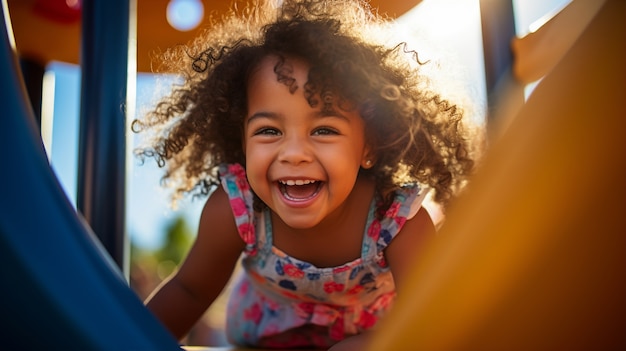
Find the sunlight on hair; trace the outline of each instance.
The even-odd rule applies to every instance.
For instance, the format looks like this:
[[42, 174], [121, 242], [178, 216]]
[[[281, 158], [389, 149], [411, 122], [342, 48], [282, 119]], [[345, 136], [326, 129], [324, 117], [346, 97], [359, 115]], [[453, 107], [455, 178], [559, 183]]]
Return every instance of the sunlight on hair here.
[[484, 83], [484, 75], [482, 35], [479, 2], [478, 0], [425, 0], [396, 20], [399, 26], [397, 35], [400, 39], [408, 41], [410, 49], [418, 51], [419, 61], [428, 63], [419, 69], [431, 78], [430, 85], [436, 85], [435, 89], [442, 92], [446, 97], [454, 97], [461, 100], [460, 104], [477, 123], [482, 124], [486, 113], [486, 87]]

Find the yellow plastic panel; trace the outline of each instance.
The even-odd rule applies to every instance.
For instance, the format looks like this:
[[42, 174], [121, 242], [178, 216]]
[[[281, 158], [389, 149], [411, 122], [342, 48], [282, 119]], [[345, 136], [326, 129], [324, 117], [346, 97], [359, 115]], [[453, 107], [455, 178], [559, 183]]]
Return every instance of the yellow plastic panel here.
[[540, 84], [500, 139], [492, 144], [481, 168], [468, 190], [450, 211], [447, 222], [425, 255], [415, 260], [416, 269], [407, 289], [414, 293], [400, 296], [396, 306], [375, 337], [370, 350], [587, 350], [626, 349], [626, 179], [626, 1], [608, 0], [564, 57]]

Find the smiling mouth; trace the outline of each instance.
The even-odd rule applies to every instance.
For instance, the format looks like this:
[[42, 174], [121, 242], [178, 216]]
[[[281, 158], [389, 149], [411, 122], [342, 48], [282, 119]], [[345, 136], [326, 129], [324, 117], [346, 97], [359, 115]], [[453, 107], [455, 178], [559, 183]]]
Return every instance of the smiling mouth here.
[[282, 180], [278, 182], [279, 188], [284, 197], [289, 200], [294, 201], [304, 201], [312, 198], [318, 193], [322, 183], [321, 181], [311, 180]]

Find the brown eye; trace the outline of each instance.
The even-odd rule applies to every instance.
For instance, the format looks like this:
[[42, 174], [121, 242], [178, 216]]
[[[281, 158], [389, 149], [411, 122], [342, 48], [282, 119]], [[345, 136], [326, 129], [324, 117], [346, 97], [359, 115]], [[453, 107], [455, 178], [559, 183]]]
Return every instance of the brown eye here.
[[321, 127], [323, 128], [318, 128], [313, 131], [312, 135], [336, 135], [340, 133], [335, 129], [327, 127]]
[[277, 129], [276, 128], [264, 127], [265, 128], [261, 128], [254, 132], [253, 135], [259, 135], [272, 136], [276, 136], [281, 135], [281, 132]]

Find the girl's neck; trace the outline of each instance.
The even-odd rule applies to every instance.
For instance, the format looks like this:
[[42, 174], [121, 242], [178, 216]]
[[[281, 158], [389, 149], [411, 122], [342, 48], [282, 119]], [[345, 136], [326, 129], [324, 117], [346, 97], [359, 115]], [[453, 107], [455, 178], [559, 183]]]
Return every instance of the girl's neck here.
[[273, 245], [290, 256], [313, 264], [320, 268], [336, 266], [352, 261], [361, 255], [362, 240], [366, 227], [368, 215], [375, 191], [375, 186], [372, 180], [359, 176], [353, 190], [342, 206], [314, 227], [302, 229], [293, 228], [286, 225], [275, 213], [271, 214]]

